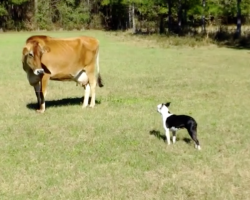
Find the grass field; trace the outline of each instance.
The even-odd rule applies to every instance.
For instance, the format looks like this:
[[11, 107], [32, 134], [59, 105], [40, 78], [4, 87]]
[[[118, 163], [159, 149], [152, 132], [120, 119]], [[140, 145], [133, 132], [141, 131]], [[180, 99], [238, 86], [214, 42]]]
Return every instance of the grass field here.
[[[83, 34], [95, 36], [100, 40], [100, 68], [104, 83], [104, 88], [97, 88], [97, 106], [93, 109], [81, 109], [83, 89], [72, 82], [49, 82], [47, 98], [47, 111], [43, 114], [37, 114], [34, 109], [36, 98], [32, 88], [28, 83], [21, 62], [21, 52], [26, 38], [35, 33], [8, 33], [0, 34], [0, 94], [1, 98], [0, 109], [0, 200], [11, 200], [44, 199], [48, 200], [63, 199], [131, 199], [142, 200], [146, 199], [211, 200], [245, 200], [250, 198], [250, 147], [249, 142], [250, 119], [249, 115], [250, 97], [250, 73], [249, 62], [250, 54], [245, 50], [238, 50], [208, 46], [196, 48], [186, 47], [176, 47], [160, 48], [151, 41], [138, 40], [97, 31], [88, 31], [84, 32], [46, 32], [45, 34], [61, 37], [77, 36]], [[197, 152], [185, 129], [177, 132], [177, 144], [167, 146], [163, 139], [164, 133], [161, 116], [156, 111], [157, 104], [171, 100], [170, 110], [175, 114], [191, 114], [198, 121], [198, 135], [202, 150]]]

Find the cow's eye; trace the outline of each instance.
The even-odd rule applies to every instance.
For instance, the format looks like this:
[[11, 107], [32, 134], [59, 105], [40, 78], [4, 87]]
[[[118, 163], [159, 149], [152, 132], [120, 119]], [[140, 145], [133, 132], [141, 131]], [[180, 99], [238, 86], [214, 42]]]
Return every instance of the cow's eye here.
[[29, 52], [29, 54], [28, 55], [32, 57], [34, 57], [33, 52]]

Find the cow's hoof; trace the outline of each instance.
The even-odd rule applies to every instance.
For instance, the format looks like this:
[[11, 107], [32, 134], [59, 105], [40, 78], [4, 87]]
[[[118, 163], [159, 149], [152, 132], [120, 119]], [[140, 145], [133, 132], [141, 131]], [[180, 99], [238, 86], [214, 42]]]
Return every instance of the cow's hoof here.
[[82, 109], [86, 109], [88, 106], [87, 105], [85, 106], [86, 105], [82, 106]]
[[93, 108], [95, 107], [95, 105], [91, 105], [88, 107]]
[[41, 109], [35, 111], [38, 113], [44, 113], [45, 110], [39, 110]]

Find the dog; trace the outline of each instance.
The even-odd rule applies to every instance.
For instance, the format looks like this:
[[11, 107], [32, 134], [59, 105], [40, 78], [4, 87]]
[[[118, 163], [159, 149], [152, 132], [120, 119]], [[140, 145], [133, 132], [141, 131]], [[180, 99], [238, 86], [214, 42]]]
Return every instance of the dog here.
[[177, 142], [176, 141], [176, 132], [177, 130], [182, 128], [186, 128], [190, 136], [195, 143], [195, 148], [198, 148], [196, 149], [201, 150], [200, 143], [199, 145], [199, 141], [197, 138], [197, 123], [193, 117], [186, 115], [179, 115], [171, 114], [169, 110], [170, 102], [167, 103], [164, 103], [157, 105], [157, 110], [160, 114], [161, 113], [163, 121], [163, 126], [165, 130], [166, 137], [166, 141], [170, 146], [170, 135], [169, 131], [171, 130], [171, 131], [173, 135], [173, 143]]

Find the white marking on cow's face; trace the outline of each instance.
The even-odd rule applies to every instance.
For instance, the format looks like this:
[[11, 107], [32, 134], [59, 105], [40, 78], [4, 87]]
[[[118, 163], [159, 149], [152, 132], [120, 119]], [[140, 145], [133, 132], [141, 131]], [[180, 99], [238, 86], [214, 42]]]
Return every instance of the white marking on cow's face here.
[[36, 69], [32, 72], [36, 75], [39, 75], [44, 74], [44, 69], [40, 68], [42, 69]]

